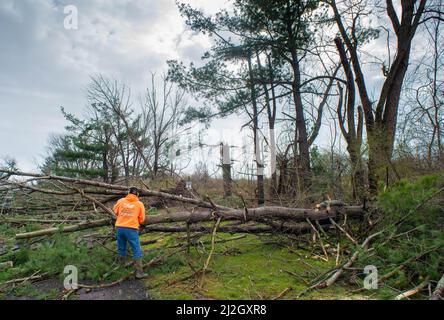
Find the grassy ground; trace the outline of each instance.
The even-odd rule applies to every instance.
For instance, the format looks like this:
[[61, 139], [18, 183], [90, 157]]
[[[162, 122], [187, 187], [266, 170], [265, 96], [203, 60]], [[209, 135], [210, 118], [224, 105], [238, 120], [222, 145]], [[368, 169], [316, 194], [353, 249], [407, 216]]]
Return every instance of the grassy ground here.
[[[289, 249], [277, 244], [281, 239], [270, 237], [259, 239], [255, 236], [249, 235], [244, 238], [229, 242], [216, 244], [215, 250], [209, 265], [209, 271], [203, 278], [199, 275], [183, 281], [179, 281], [193, 274], [191, 265], [196, 271], [204, 265], [210, 250], [210, 245], [193, 247], [189, 253], [183, 253], [170, 258], [162, 265], [149, 271], [149, 278], [145, 281], [151, 296], [156, 299], [273, 299], [286, 289], [291, 288], [282, 298], [287, 299], [295, 299], [312, 279], [333, 267], [335, 263], [333, 258], [328, 262], [311, 257], [309, 252], [299, 249]], [[311, 292], [301, 297], [305, 299], [368, 299], [373, 297], [377, 298], [374, 294], [354, 294], [350, 292], [356, 287], [335, 286], [332, 288]], [[231, 238], [231, 235], [221, 235], [220, 238]], [[201, 240], [210, 240], [208, 235]], [[151, 250], [157, 245], [150, 245]]]

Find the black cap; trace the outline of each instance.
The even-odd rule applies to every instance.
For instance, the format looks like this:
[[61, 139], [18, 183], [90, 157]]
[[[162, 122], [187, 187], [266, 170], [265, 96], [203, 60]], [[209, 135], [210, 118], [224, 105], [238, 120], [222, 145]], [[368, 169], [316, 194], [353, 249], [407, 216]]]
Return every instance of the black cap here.
[[133, 194], [137, 196], [139, 195], [141, 190], [138, 188], [134, 186], [131, 186], [129, 189], [128, 193]]

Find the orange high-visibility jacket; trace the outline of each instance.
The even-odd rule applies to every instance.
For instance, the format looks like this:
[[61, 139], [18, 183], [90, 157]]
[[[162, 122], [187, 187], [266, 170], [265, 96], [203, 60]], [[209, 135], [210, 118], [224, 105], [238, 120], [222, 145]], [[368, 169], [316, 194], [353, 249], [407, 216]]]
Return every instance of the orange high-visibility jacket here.
[[137, 196], [129, 193], [126, 197], [119, 200], [118, 201], [113, 208], [114, 213], [115, 213], [117, 218], [115, 226], [118, 227], [123, 227], [127, 228], [138, 229], [145, 219], [145, 208], [142, 202], [140, 202]]

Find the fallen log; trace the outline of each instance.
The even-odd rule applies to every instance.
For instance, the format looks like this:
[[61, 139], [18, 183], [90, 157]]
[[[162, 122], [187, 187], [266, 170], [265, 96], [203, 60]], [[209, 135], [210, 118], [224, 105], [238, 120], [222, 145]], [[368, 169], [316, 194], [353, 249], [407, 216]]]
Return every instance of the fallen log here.
[[[110, 184], [98, 181], [81, 179], [75, 178], [52, 175], [46, 175], [33, 173], [29, 173], [18, 171], [0, 170], [0, 173], [6, 174], [10, 176], [19, 176], [32, 177], [38, 180], [52, 180], [59, 181], [76, 184], [77, 185], [85, 185], [107, 189], [122, 191], [122, 195], [126, 193], [128, 189], [128, 186], [116, 185]], [[194, 198], [189, 198], [178, 195], [175, 195], [159, 191], [145, 189], [141, 189], [140, 196], [152, 196], [159, 197], [170, 200], [177, 201], [185, 203], [189, 203], [200, 207], [209, 208], [213, 208], [213, 204], [209, 202]], [[219, 205], [215, 205], [218, 210], [230, 210], [231, 208]], [[85, 189], [84, 192], [86, 194], [89, 192]]]
[[[270, 227], [249, 227], [247, 233], [253, 233], [270, 232], [278, 230], [290, 233], [301, 233], [308, 229], [311, 230], [311, 226], [305, 222], [293, 225], [282, 222], [270, 221], [270, 219], [279, 219], [285, 221], [299, 222], [307, 219], [314, 220], [326, 220], [329, 218], [336, 218], [342, 214], [347, 214], [348, 216], [361, 215], [363, 212], [361, 207], [351, 206], [349, 207], [342, 207], [339, 209], [323, 210], [277, 207], [264, 207], [248, 209], [248, 214], [246, 215], [244, 210], [237, 210], [223, 211], [215, 213], [211, 211], [181, 212], [153, 215], [147, 215], [143, 225], [145, 226], [168, 223], [181, 222], [192, 224], [200, 222], [209, 222], [219, 218], [223, 221], [237, 220], [246, 222], [251, 221], [262, 223], [267, 223]], [[103, 219], [75, 225], [60, 228], [51, 228], [25, 233], [17, 234], [15, 239], [28, 239], [41, 236], [54, 234], [58, 232], [71, 232], [111, 225], [112, 219]], [[144, 228], [153, 231], [169, 230], [166, 228]], [[238, 230], [242, 233], [243, 228], [230, 227], [225, 230]], [[175, 232], [183, 232], [180, 227]], [[167, 232], [173, 232], [175, 231], [164, 231]]]
[[[213, 228], [200, 225], [190, 226], [187, 231], [187, 226], [172, 226], [156, 225], [148, 226], [143, 229], [142, 234], [147, 233], [154, 232], [175, 233], [191, 231], [189, 232], [211, 233]], [[222, 226], [218, 228], [219, 232], [234, 234], [235, 233], [249, 233], [253, 234], [264, 233], [272, 233], [275, 229], [269, 226], [258, 226], [254, 225], [252, 226]]]
[[210, 211], [180, 212], [176, 212], [172, 213], [146, 216], [144, 224], [147, 225], [160, 223], [177, 222], [197, 223], [198, 222], [212, 221], [219, 217], [223, 220], [256, 221], [260, 222], [265, 219], [278, 219], [292, 221], [305, 221], [306, 219], [315, 220], [326, 220], [330, 218], [336, 218], [341, 215], [346, 214], [349, 216], [360, 216], [364, 212], [361, 206], [349, 206], [336, 209], [328, 210], [305, 209], [299, 208], [275, 207], [266, 206], [257, 208], [249, 208], [247, 215], [244, 209], [232, 209], [225, 211], [215, 213]]
[[[16, 239], [28, 239], [55, 234], [59, 232], [65, 233], [78, 231], [82, 230], [102, 227], [110, 225], [111, 221], [107, 218], [102, 220], [97, 220], [94, 224], [90, 223], [81, 225], [71, 226], [63, 228], [50, 228], [26, 233], [16, 234]], [[312, 230], [308, 228], [292, 228], [288, 227], [280, 228], [275, 228], [271, 226], [258, 226], [254, 225], [252, 226], [229, 226], [225, 227], [223, 226], [219, 228], [220, 232], [233, 234], [236, 233], [249, 233], [253, 234], [278, 232], [298, 234], [305, 233], [303, 232]], [[142, 234], [153, 232], [159, 232], [172, 233], [187, 232], [187, 226], [175, 226], [153, 225], [144, 227], [141, 233]], [[211, 228], [203, 226], [196, 225], [190, 226], [189, 231], [194, 232], [211, 233]]]

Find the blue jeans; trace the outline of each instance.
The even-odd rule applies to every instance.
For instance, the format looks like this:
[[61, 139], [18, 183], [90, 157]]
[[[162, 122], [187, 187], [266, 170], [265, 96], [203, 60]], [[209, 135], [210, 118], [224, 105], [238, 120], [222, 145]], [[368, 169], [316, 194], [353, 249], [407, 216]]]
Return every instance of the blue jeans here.
[[133, 259], [139, 259], [142, 257], [142, 253], [139, 240], [139, 235], [138, 230], [129, 228], [116, 227], [116, 231], [117, 245], [118, 251], [118, 255], [122, 257], [126, 256], [127, 241], [129, 242], [133, 255]]

